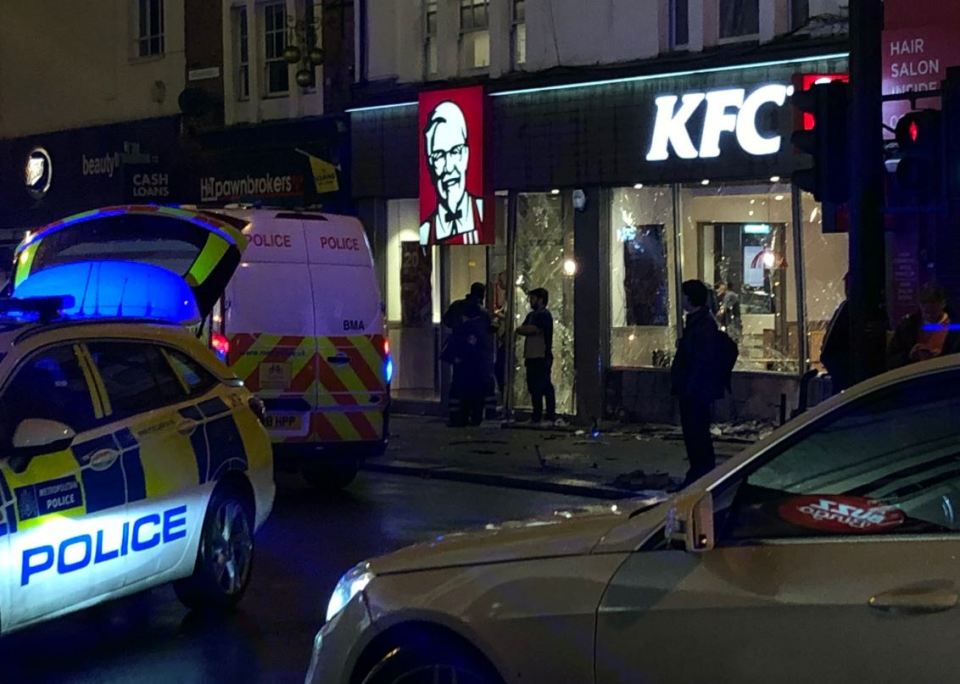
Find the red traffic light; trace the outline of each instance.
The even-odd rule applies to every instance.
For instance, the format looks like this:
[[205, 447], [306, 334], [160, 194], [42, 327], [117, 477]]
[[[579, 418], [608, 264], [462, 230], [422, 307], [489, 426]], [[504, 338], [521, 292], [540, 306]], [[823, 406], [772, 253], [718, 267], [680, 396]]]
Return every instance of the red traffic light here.
[[941, 118], [941, 112], [937, 110], [922, 110], [909, 113], [903, 116], [897, 124], [895, 132], [897, 142], [902, 150], [918, 146], [935, 145], [940, 136]]

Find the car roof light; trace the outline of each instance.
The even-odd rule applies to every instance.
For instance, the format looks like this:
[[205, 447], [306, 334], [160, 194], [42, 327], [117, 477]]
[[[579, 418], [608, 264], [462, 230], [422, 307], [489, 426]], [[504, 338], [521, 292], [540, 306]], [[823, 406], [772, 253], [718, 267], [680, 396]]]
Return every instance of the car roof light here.
[[62, 315], [63, 309], [74, 306], [74, 298], [70, 296], [41, 296], [39, 297], [22, 297], [0, 298], [0, 317], [19, 321], [36, 320], [47, 321], [55, 319]]
[[14, 292], [15, 298], [59, 297], [63, 299], [62, 315], [70, 320], [105, 318], [145, 318], [189, 325], [200, 321], [200, 315], [194, 295], [185, 281], [174, 272], [145, 263], [118, 261], [82, 261], [49, 268], [31, 275], [16, 286]]

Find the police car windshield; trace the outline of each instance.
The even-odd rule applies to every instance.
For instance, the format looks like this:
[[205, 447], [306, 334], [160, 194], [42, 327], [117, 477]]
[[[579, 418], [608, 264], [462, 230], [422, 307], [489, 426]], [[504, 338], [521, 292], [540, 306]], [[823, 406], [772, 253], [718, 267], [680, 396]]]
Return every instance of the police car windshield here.
[[42, 237], [32, 267], [33, 272], [57, 265], [106, 258], [135, 261], [162, 267], [182, 275], [186, 274], [204, 246], [208, 234], [195, 226], [178, 219], [163, 216], [134, 214], [101, 217], [78, 224]]

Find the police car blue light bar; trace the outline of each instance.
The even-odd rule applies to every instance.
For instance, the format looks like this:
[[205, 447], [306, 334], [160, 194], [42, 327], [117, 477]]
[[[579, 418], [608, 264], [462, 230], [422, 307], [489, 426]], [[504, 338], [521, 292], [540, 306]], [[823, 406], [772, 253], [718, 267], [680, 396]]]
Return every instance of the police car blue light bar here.
[[74, 297], [68, 296], [39, 296], [41, 297], [21, 298], [17, 297], [0, 299], [0, 316], [15, 319], [37, 319], [43, 321], [51, 320], [60, 316], [64, 308], [75, 306]]
[[150, 264], [121, 261], [85, 261], [56, 266], [34, 273], [17, 285], [13, 293], [16, 299], [62, 298], [61, 314], [68, 319], [115, 318], [144, 318], [190, 325], [198, 323], [201, 318], [194, 295], [184, 280], [176, 273]]

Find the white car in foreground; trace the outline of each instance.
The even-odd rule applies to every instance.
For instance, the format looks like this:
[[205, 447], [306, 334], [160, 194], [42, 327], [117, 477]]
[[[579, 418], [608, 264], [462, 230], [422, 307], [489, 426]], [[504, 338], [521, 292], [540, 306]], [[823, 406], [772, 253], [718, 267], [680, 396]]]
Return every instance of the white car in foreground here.
[[307, 682], [344, 684], [497, 683], [553, 683], [722, 682], [955, 681], [960, 663], [960, 611], [956, 612], [960, 581], [960, 357], [948, 357], [885, 374], [828, 401], [664, 503], [643, 501], [591, 510], [559, 512], [552, 519], [499, 526], [472, 533], [450, 535], [361, 564], [343, 577], [330, 601], [327, 624], [318, 632]]

